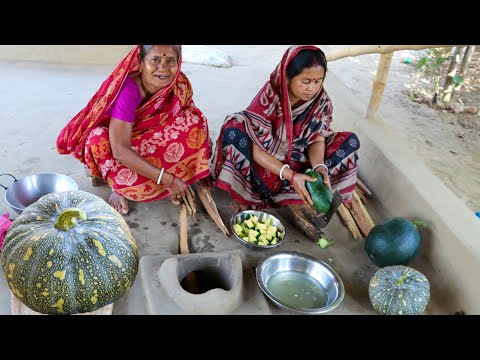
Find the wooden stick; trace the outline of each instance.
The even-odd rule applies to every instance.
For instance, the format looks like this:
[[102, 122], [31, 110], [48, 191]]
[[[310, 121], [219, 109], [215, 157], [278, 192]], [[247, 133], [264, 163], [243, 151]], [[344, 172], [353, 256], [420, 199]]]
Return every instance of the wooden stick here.
[[354, 237], [356, 239], [360, 238], [361, 239], [363, 238], [351, 214], [347, 208], [346, 209], [345, 204], [342, 204], [338, 209], [339, 214], [350, 230]]
[[371, 230], [375, 225], [372, 220], [370, 216], [362, 203], [358, 195], [354, 191], [353, 197], [351, 203], [351, 207], [350, 211], [358, 227], [365, 236], [369, 236], [368, 235]]
[[359, 180], [361, 179], [357, 177], [357, 185], [360, 190], [365, 194], [363, 195], [367, 195], [372, 198], [373, 194], [368, 188], [362, 180]]
[[180, 252], [182, 254], [189, 254], [188, 241], [188, 232], [187, 213], [187, 209], [185, 205], [182, 205], [182, 208], [180, 212], [179, 219], [180, 238], [179, 242]]
[[[207, 196], [208, 192], [202, 184], [196, 184], [198, 195], [209, 215], [215, 223], [221, 230], [227, 238], [229, 236], [229, 232], [227, 227], [224, 224], [216, 206], [216, 205], [211, 196]], [[211, 202], [208, 201], [210, 197]]]
[[192, 215], [192, 210], [187, 199], [184, 195], [182, 195], [182, 199], [186, 208], [187, 209], [189, 214]]
[[368, 200], [364, 193], [362, 192], [358, 186], [357, 187], [354, 191], [359, 197], [362, 201], [362, 202], [366, 204], [367, 202], [368, 204]]
[[376, 225], [370, 216], [364, 205], [359, 197], [354, 190], [353, 195], [356, 199], [360, 206], [361, 210], [365, 215], [367, 219], [367, 220], [372, 226], [372, 227]]
[[191, 214], [194, 220], [196, 220], [196, 198], [195, 194], [191, 188], [192, 187], [188, 186], [186, 194], [188, 195], [186, 197], [189, 203], [190, 209], [191, 207], [192, 212]]

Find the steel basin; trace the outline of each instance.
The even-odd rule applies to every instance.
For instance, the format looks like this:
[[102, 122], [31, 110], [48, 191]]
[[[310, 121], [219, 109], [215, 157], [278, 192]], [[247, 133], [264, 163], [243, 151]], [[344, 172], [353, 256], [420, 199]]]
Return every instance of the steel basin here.
[[[299, 314], [319, 314], [326, 313], [336, 308], [343, 300], [345, 293], [344, 285], [338, 274], [327, 264], [313, 257], [295, 252], [282, 252], [269, 257], [259, 264], [256, 269], [256, 276], [258, 284], [261, 289], [270, 300], [278, 307]], [[325, 291], [327, 299], [325, 306], [317, 308], [299, 308], [291, 306], [275, 296], [267, 287], [268, 282], [274, 275], [286, 271], [293, 271], [302, 273], [308, 275], [321, 284]]]
[[8, 187], [0, 184], [5, 190], [5, 200], [10, 207], [18, 214], [21, 214], [24, 209], [37, 201], [43, 196], [51, 193], [75, 190], [78, 190], [78, 185], [73, 179], [63, 174], [49, 173], [41, 173], [27, 176], [17, 180], [13, 175], [7, 174], [0, 174], [0, 176], [7, 175], [13, 178], [14, 182]]

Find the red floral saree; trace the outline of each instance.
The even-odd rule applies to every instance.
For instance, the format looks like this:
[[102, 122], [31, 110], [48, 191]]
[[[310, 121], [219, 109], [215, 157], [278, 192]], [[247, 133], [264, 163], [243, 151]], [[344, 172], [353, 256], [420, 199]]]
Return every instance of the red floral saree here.
[[[208, 161], [210, 155], [208, 122], [193, 101], [193, 90], [187, 77], [181, 70], [181, 56], [178, 70], [174, 79], [169, 86], [161, 90], [137, 108], [131, 139], [132, 149], [155, 166], [175, 175], [189, 185], [195, 181], [210, 176]], [[110, 118], [106, 113], [120, 91], [126, 77], [138, 71], [139, 67], [138, 56], [140, 46], [135, 46], [119, 64], [88, 103], [63, 129], [57, 139], [57, 149], [60, 154], [71, 154], [82, 162], [86, 164], [93, 176], [100, 176], [119, 194], [130, 200], [144, 202], [158, 200], [166, 197], [170, 194], [165, 187], [132, 171], [113, 158], [110, 146], [108, 128]]]
[[303, 49], [319, 50], [313, 46], [292, 46], [286, 52], [267, 82], [246, 110], [229, 116], [225, 119], [217, 142], [213, 160], [213, 176], [216, 181], [216, 186], [228, 192], [232, 198], [240, 204], [259, 209], [267, 207], [277, 207], [289, 204], [301, 204], [302, 202], [288, 180], [282, 181], [278, 175], [270, 173], [253, 161], [252, 142], [280, 161], [289, 165], [294, 171], [303, 172], [311, 166], [308, 156], [307, 149], [319, 135], [326, 138], [326, 146], [325, 163], [329, 169], [329, 175], [332, 187], [339, 190], [346, 202], [350, 201], [355, 187], [357, 174], [359, 141], [355, 134], [347, 132], [334, 133], [330, 127], [332, 116], [332, 102], [324, 89], [313, 99], [303, 104], [292, 111], [288, 95], [286, 69], [291, 60]]

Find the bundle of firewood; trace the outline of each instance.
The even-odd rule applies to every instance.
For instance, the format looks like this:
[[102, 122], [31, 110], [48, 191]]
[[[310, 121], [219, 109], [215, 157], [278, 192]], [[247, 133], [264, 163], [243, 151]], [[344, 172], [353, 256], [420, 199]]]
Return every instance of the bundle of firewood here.
[[357, 187], [353, 194], [352, 202], [348, 205], [342, 204], [337, 211], [353, 235], [355, 239], [366, 237], [370, 231], [375, 225], [364, 205], [373, 195], [372, 193], [360, 179], [357, 179]]

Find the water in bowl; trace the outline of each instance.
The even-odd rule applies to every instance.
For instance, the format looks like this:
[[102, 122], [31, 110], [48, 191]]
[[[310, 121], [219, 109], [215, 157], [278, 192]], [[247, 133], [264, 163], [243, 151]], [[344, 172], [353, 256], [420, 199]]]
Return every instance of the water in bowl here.
[[325, 288], [316, 280], [307, 274], [295, 271], [282, 271], [272, 276], [267, 283], [266, 286], [271, 293], [286, 306], [303, 309], [318, 309], [326, 306], [328, 300]]

